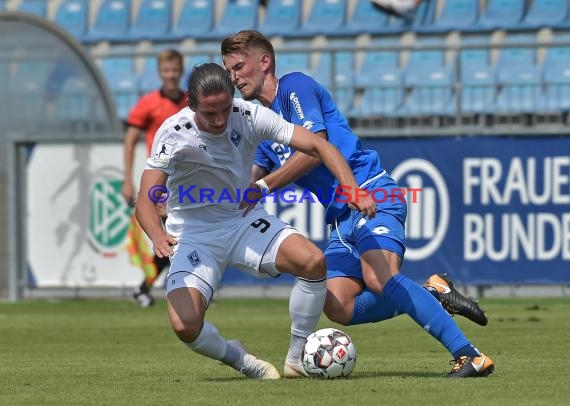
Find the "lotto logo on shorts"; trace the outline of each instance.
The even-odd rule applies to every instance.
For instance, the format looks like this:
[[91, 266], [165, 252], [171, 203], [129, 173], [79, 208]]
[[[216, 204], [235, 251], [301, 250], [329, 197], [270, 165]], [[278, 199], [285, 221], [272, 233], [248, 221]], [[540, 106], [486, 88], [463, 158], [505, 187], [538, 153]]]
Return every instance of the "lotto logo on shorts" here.
[[187, 256], [188, 259], [193, 267], [196, 267], [201, 264], [201, 261], [197, 252], [197, 250], [195, 250]]

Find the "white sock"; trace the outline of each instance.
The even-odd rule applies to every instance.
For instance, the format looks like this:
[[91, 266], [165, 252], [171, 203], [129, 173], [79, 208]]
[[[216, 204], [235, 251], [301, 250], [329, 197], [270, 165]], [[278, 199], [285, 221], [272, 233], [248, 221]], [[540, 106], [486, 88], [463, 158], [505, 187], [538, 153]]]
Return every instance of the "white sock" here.
[[197, 353], [216, 360], [222, 360], [226, 353], [227, 344], [214, 325], [206, 321], [205, 320], [202, 329], [198, 337], [192, 343], [185, 343], [188, 347]]
[[244, 356], [246, 355], [245, 349], [241, 346], [231, 342], [226, 341], [219, 333], [214, 325], [206, 321], [204, 321], [203, 327], [198, 337], [191, 343], [185, 343], [188, 347], [197, 353], [213, 359], [219, 360], [235, 369], [239, 371], [243, 365]]
[[306, 337], [315, 331], [318, 322], [323, 310], [327, 289], [326, 278], [317, 281], [313, 281], [297, 278], [291, 293], [289, 305], [289, 309], [292, 321], [291, 330], [291, 338], [289, 350], [286, 358], [287, 362], [296, 363], [300, 362], [302, 350]]

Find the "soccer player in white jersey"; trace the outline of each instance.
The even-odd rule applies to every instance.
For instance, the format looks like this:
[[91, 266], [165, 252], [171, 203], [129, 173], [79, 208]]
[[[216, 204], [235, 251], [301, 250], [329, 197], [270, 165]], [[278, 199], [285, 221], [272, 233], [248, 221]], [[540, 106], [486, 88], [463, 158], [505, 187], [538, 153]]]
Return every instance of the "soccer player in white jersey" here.
[[[167, 304], [171, 326], [180, 340], [197, 353], [223, 362], [250, 378], [277, 379], [281, 376], [274, 366], [249, 354], [239, 340], [226, 341], [212, 324], [205, 320], [205, 313], [226, 267], [231, 266], [257, 276], [273, 277], [289, 272], [297, 277], [291, 293], [289, 308], [292, 320], [290, 345], [285, 364], [299, 364], [305, 338], [316, 329], [326, 295], [326, 268], [323, 254], [316, 246], [284, 222], [259, 207], [247, 212], [239, 207], [250, 184], [251, 166], [257, 145], [265, 138], [286, 144], [321, 159], [342, 184], [355, 190], [358, 186], [350, 169], [336, 148], [300, 126], [289, 123], [270, 110], [257, 104], [234, 98], [234, 87], [223, 67], [210, 63], [194, 67], [188, 83], [188, 107], [166, 120], [156, 134], [151, 153], [142, 176], [136, 207], [137, 219], [153, 243], [154, 252], [160, 257], [171, 256], [171, 265], [167, 280]], [[368, 218], [375, 217], [375, 204], [370, 198], [350, 202], [350, 207]], [[168, 217], [165, 231], [155, 208], [166, 188], [172, 193], [167, 201]]]

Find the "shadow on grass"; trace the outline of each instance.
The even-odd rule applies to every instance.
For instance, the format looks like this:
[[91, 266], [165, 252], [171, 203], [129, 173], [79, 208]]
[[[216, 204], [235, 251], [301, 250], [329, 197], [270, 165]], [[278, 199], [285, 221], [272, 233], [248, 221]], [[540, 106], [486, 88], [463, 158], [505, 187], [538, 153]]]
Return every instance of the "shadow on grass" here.
[[[336, 378], [335, 381], [344, 380], [354, 380], [383, 377], [420, 378], [445, 378], [445, 373], [431, 372], [405, 371], [372, 371], [370, 372], [356, 372], [350, 375], [350, 377], [344, 378]], [[204, 381], [211, 382], [234, 382], [238, 380], [248, 379], [240, 375], [233, 377], [208, 378]], [[281, 381], [298, 382], [306, 381], [304, 379], [290, 379], [282, 378]], [[319, 378], [314, 380], [320, 380]]]

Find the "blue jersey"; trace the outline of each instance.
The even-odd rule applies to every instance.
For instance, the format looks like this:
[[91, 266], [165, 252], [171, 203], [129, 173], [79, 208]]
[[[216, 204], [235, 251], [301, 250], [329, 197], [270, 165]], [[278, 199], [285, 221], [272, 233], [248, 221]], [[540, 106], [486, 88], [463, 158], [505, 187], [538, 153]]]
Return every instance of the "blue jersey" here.
[[[338, 109], [327, 90], [307, 75], [299, 72], [293, 72], [280, 78], [276, 97], [270, 108], [291, 123], [301, 125], [315, 133], [322, 131], [326, 131], [330, 143], [336, 146], [348, 162], [359, 185], [384, 172], [379, 155], [376, 151], [363, 149], [360, 140], [351, 130], [346, 119]], [[332, 223], [348, 209], [348, 204], [336, 201], [334, 192], [338, 184], [336, 177], [323, 165], [321, 165], [296, 181], [297, 185], [314, 193], [326, 209], [326, 223]], [[256, 153], [254, 164], [265, 168], [270, 172], [282, 166], [293, 153], [295, 149], [269, 141], [264, 141], [259, 146]], [[394, 182], [386, 175], [380, 179], [386, 178], [386, 182]], [[340, 200], [347, 200], [342, 196]], [[374, 181], [377, 186], [379, 181]]]

